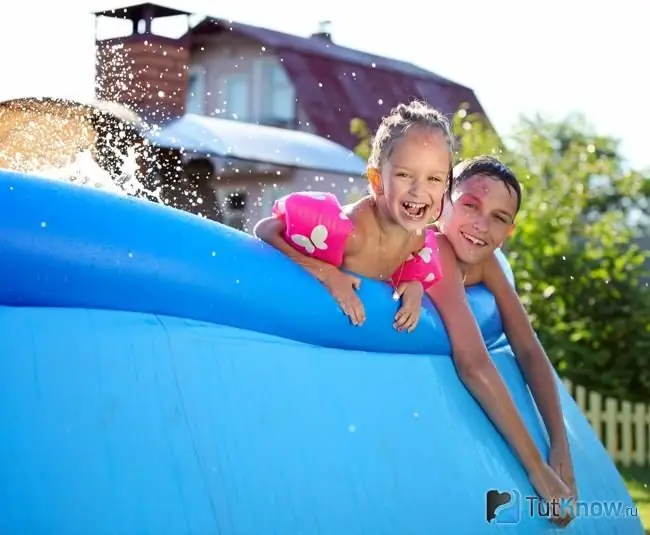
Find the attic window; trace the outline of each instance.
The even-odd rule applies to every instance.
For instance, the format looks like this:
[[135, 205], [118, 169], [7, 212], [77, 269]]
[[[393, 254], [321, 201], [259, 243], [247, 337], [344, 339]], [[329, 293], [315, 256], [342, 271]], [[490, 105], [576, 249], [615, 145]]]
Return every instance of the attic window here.
[[265, 124], [270, 124], [280, 126], [293, 126], [296, 114], [296, 101], [295, 90], [291, 81], [288, 76], [284, 67], [274, 58], [265, 58], [261, 60], [262, 64], [263, 87], [267, 88], [262, 94], [262, 119]]

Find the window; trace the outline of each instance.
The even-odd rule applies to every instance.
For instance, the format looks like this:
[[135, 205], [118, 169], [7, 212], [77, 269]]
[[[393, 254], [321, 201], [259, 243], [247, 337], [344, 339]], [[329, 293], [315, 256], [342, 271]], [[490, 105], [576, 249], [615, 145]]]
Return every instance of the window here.
[[201, 67], [194, 66], [189, 70], [187, 93], [186, 98], [185, 109], [186, 113], [192, 113], [201, 115], [205, 113], [206, 81], [206, 71]]
[[249, 94], [250, 87], [248, 75], [241, 74], [226, 76], [225, 83], [225, 110], [227, 118], [232, 119], [246, 121], [249, 119], [249, 103], [250, 99]]
[[294, 123], [296, 104], [294, 87], [286, 72], [285, 68], [274, 59], [268, 59], [264, 58], [262, 66], [263, 86], [262, 101], [262, 117], [264, 122], [269, 123]]

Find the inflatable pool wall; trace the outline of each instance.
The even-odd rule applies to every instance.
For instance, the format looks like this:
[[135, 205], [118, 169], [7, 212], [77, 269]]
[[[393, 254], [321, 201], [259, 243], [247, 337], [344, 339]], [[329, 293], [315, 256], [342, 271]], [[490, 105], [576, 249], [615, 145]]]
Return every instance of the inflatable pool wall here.
[[[435, 309], [428, 307], [418, 328], [412, 334], [398, 333], [390, 327], [396, 306], [386, 285], [365, 279], [360, 290], [369, 317], [364, 327], [352, 327], [323, 288], [298, 267], [253, 237], [197, 217], [148, 202], [31, 176], [0, 171], [0, 475], [0, 533], [14, 535], [190, 534], [251, 535], [391, 535], [545, 533], [553, 531], [546, 518], [530, 514], [528, 497], [534, 495], [519, 462], [456, 376], [447, 338]], [[582, 500], [592, 503], [592, 515], [578, 518], [564, 533], [640, 535], [644, 532], [622, 479], [577, 406], [562, 387], [562, 397]], [[545, 432], [505, 339], [493, 298], [480, 286], [467, 293], [491, 352], [540, 448], [547, 452]], [[513, 497], [488, 523], [486, 493], [493, 488]]]

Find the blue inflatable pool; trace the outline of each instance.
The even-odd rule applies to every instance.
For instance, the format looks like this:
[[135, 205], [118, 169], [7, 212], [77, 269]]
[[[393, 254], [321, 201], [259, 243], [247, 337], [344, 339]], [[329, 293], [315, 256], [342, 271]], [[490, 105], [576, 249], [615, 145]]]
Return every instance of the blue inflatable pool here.
[[[529, 511], [531, 488], [516, 458], [456, 376], [445, 331], [433, 307], [427, 308], [420, 326], [411, 334], [399, 334], [390, 327], [396, 306], [386, 285], [365, 280], [360, 291], [369, 317], [363, 328], [352, 327], [320, 285], [298, 267], [251, 236], [163, 206], [56, 181], [0, 171], [0, 486], [0, 533], [10, 535], [206, 535], [400, 535], [521, 533], [531, 535], [553, 531], [547, 520]], [[591, 507], [565, 533], [638, 535], [643, 532], [622, 479], [577, 406], [561, 388], [581, 496]], [[503, 334], [495, 303], [485, 289], [476, 286], [468, 295], [491, 351], [541, 449], [546, 451], [545, 433]], [[491, 522], [487, 522], [486, 495], [491, 488], [511, 495]]]

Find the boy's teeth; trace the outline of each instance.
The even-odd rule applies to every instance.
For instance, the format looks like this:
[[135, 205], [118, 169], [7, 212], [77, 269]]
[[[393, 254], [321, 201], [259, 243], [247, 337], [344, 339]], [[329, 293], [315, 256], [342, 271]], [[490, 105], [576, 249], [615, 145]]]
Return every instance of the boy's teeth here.
[[461, 234], [468, 240], [476, 245], [481, 245], [482, 247], [486, 243], [482, 240], [465, 233]]

